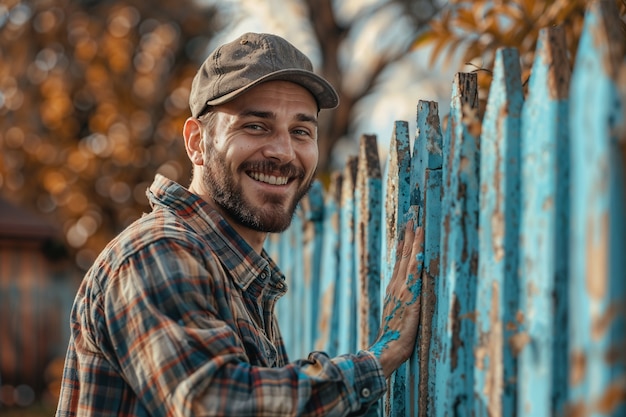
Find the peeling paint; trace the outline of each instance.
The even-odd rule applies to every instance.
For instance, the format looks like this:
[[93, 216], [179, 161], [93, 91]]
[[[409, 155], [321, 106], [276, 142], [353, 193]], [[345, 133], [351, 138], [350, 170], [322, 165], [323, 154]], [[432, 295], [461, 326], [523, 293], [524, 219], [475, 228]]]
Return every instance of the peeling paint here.
[[604, 71], [612, 78], [616, 80], [620, 67], [624, 61], [624, 56], [626, 56], [626, 38], [622, 31], [623, 23], [620, 19], [620, 14], [615, 2], [607, 1], [597, 1], [592, 7], [597, 8], [597, 17], [602, 20], [601, 24], [594, 25], [591, 29], [591, 36], [593, 40], [594, 47], [600, 50], [604, 50], [607, 52], [602, 54]]
[[587, 289], [591, 297], [597, 300], [603, 299], [606, 294], [608, 283], [607, 284], [608, 274], [608, 214], [604, 213], [597, 223], [593, 217], [589, 218], [587, 225], [587, 235], [589, 238], [587, 241], [587, 262], [586, 279]]
[[493, 282], [491, 300], [491, 308], [489, 313], [490, 331], [488, 340], [487, 353], [489, 360], [489, 366], [486, 370], [487, 375], [484, 389], [484, 393], [488, 399], [487, 407], [490, 415], [497, 416], [502, 414], [503, 371], [503, 333], [500, 308], [500, 289], [497, 282]]
[[547, 47], [540, 50], [543, 52], [542, 58], [547, 68], [551, 68], [548, 79], [548, 91], [552, 99], [556, 100], [567, 99], [569, 94], [569, 89], [571, 74], [570, 66], [564, 64], [568, 62], [566, 41], [565, 34], [565, 29], [562, 27], [553, 27], [548, 30], [541, 33], [540, 36], [549, 38], [541, 40], [546, 43]]
[[608, 332], [609, 332], [614, 321], [618, 314], [619, 310], [619, 306], [613, 302], [606, 310], [603, 314], [594, 314], [592, 317], [592, 322], [591, 333], [592, 339], [597, 341], [607, 336]]
[[584, 379], [586, 375], [587, 371], [587, 357], [583, 352], [579, 351], [571, 351], [570, 354], [570, 372], [569, 377], [570, 381], [570, 385], [575, 386], [581, 383]]
[[450, 325], [452, 336], [452, 342], [450, 354], [451, 356], [451, 368], [452, 370], [456, 369], [458, 360], [458, 351], [463, 345], [463, 341], [460, 336], [460, 328], [461, 330], [460, 322], [461, 318], [459, 312], [460, 314], [460, 307], [459, 302], [456, 296], [453, 296], [450, 319], [451, 324]]
[[511, 335], [509, 342], [514, 356], [517, 356], [522, 350], [531, 340], [529, 335], [525, 332], [515, 333], [512, 337]]
[[606, 415], [612, 415], [620, 405], [626, 405], [626, 375], [623, 374], [621, 377], [615, 380], [610, 384], [596, 403], [594, 408], [600, 413]]
[[[397, 384], [391, 378], [383, 412], [390, 416], [402, 408], [412, 417], [429, 415], [530, 416], [564, 415], [577, 417], [616, 414], [626, 399], [623, 368], [626, 363], [624, 283], [624, 192], [626, 177], [626, 92], [626, 68], [621, 60], [621, 81], [613, 83], [601, 72], [614, 65], [605, 43], [611, 29], [600, 27], [608, 22], [605, 5], [593, 5], [585, 24], [592, 37], [577, 55], [576, 71], [584, 73], [578, 81], [564, 62], [563, 29], [544, 30], [539, 40], [547, 45], [534, 56], [549, 68], [533, 67], [526, 104], [516, 90], [515, 54], [505, 47], [506, 63], [495, 71], [484, 121], [480, 120], [476, 94], [459, 97], [459, 90], [474, 88], [475, 76], [457, 75], [452, 107], [445, 139], [441, 144], [436, 104], [423, 101], [418, 106], [418, 133], [410, 163], [410, 173], [403, 181], [397, 174], [401, 149], [391, 146], [387, 167], [391, 172], [384, 195], [376, 195], [377, 184], [369, 174], [379, 171], [369, 165], [376, 153], [371, 147], [345, 167], [341, 197], [354, 211], [329, 220], [350, 249], [340, 252], [343, 281], [321, 292], [320, 309], [332, 308], [327, 290], [341, 295], [338, 315], [319, 315], [320, 344], [327, 344], [328, 329], [336, 318], [339, 330], [358, 329], [362, 346], [372, 333], [372, 312], [381, 302], [369, 285], [377, 267], [383, 269], [394, 248], [386, 245], [379, 253], [372, 249], [372, 234], [389, 243], [398, 236], [402, 190], [410, 194], [408, 200], [424, 209], [419, 217], [431, 246], [425, 254], [421, 324], [416, 352]], [[368, 202], [376, 200], [385, 207], [378, 218]], [[299, 266], [315, 267], [314, 263], [297, 257]], [[356, 311], [361, 316], [358, 322], [343, 317]], [[380, 219], [382, 233], [370, 227]], [[372, 270], [370, 254], [379, 261]], [[525, 111], [541, 116], [532, 119]], [[305, 239], [313, 239], [308, 228]]]

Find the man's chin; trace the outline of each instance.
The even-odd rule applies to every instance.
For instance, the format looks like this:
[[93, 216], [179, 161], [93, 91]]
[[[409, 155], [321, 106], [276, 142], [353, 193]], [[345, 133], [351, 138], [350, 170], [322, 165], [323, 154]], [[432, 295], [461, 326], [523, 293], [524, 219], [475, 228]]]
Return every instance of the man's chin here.
[[293, 217], [294, 210], [287, 210], [282, 206], [279, 207], [275, 206], [264, 211], [263, 215], [259, 216], [259, 226], [264, 232], [273, 233], [279, 233], [285, 231], [291, 224]]

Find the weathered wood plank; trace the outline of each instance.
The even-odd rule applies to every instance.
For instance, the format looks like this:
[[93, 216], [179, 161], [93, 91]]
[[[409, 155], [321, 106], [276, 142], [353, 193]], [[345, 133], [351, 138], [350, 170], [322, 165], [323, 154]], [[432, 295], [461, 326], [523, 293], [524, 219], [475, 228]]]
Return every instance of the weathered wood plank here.
[[339, 281], [337, 285], [337, 295], [341, 302], [338, 310], [339, 326], [338, 354], [354, 352], [357, 347], [356, 315], [357, 305], [356, 255], [355, 244], [355, 196], [356, 177], [358, 157], [349, 157], [344, 168], [341, 195], [339, 243], [340, 247], [339, 270]]
[[437, 321], [433, 327], [433, 338], [437, 343], [435, 381], [434, 416], [446, 416], [452, 409], [458, 415], [471, 415], [473, 408], [474, 360], [475, 306], [478, 253], [479, 171], [480, 167], [479, 140], [481, 126], [478, 111], [477, 75], [460, 73], [455, 76], [452, 91], [450, 118], [444, 137], [443, 185], [441, 247], [441, 273], [437, 287]]
[[301, 342], [302, 334], [302, 310], [299, 305], [299, 298], [303, 293], [302, 266], [303, 239], [302, 234], [302, 215], [298, 209], [290, 227], [281, 234], [270, 234], [265, 244], [265, 249], [278, 263], [286, 279], [288, 290], [286, 294], [277, 305], [277, 319], [279, 323], [287, 351], [291, 358], [300, 358], [309, 353], [303, 353], [303, 347]]
[[541, 31], [530, 80], [528, 97], [523, 110], [521, 137], [522, 198], [520, 253], [520, 328], [513, 338], [515, 352], [519, 350], [518, 415], [547, 416], [563, 415], [567, 385], [567, 332], [559, 331], [567, 326], [567, 276], [569, 232], [567, 223], [569, 218], [569, 131], [562, 126], [568, 121], [568, 96], [570, 73], [566, 52], [564, 31], [558, 27]]
[[624, 104], [620, 96], [617, 82], [625, 64], [626, 46], [614, 1], [600, 1], [592, 4], [586, 16], [572, 77], [570, 113], [572, 160], [571, 216], [570, 293], [569, 305], [570, 329], [569, 415], [617, 416], [626, 414], [626, 327], [625, 323], [626, 309], [626, 215], [624, 169], [620, 156], [617, 134], [625, 127]]
[[518, 309], [518, 266], [517, 249], [519, 238], [519, 158], [520, 117], [523, 100], [520, 72], [519, 56], [517, 50], [509, 48], [497, 50], [493, 77], [482, 127], [480, 170], [481, 185], [479, 222], [480, 226], [479, 245], [480, 249], [479, 272], [477, 286], [477, 335], [475, 355], [475, 412], [477, 416], [498, 415], [509, 416], [515, 413], [515, 396], [516, 361], [508, 341], [517, 326], [515, 315]]
[[319, 282], [318, 319], [315, 349], [324, 351], [333, 356], [338, 355], [339, 335], [338, 329], [339, 323], [339, 306], [340, 300], [336, 286], [339, 281], [339, 259], [340, 209], [341, 193], [343, 178], [342, 172], [334, 172], [331, 176], [330, 186], [325, 201], [323, 227], [323, 240], [319, 274], [317, 278]]
[[363, 135], [360, 141], [355, 194], [355, 205], [357, 209], [355, 217], [356, 229], [357, 271], [359, 286], [359, 291], [357, 295], [358, 315], [357, 340], [359, 348], [367, 348], [373, 343], [377, 334], [381, 315], [380, 290], [380, 271], [381, 223], [380, 215], [382, 204], [382, 198], [381, 194], [382, 184], [381, 173], [376, 136], [372, 135]]
[[[381, 170], [380, 166], [376, 136], [372, 135], [362, 135], [360, 140], [356, 179], [355, 200], [355, 223], [356, 269], [358, 286], [357, 297], [357, 349], [364, 349], [372, 345], [377, 335], [382, 311], [379, 294], [380, 290], [380, 252], [382, 236], [381, 230], [382, 188]], [[379, 402], [368, 410], [367, 417], [379, 416], [382, 412]]]
[[[392, 379], [385, 415], [617, 416], [626, 414], [626, 255], [626, 40], [620, 31], [612, 0], [593, 3], [586, 18], [573, 78], [568, 82], [563, 43], [554, 39], [554, 29], [542, 32], [530, 85], [528, 102], [524, 107], [517, 51], [508, 49], [498, 51], [486, 116], [481, 126], [476, 110], [475, 93], [470, 93], [473, 75], [458, 75], [453, 88], [450, 122], [443, 144], [435, 103], [420, 102], [417, 135], [410, 160], [409, 202], [426, 232], [425, 261], [422, 286], [422, 320], [416, 354]], [[371, 343], [380, 319], [380, 310], [372, 312], [372, 301], [379, 310], [395, 249], [394, 239], [407, 195], [401, 195], [400, 176], [399, 150], [392, 143], [383, 185], [379, 178], [376, 147], [373, 136], [358, 159], [350, 159], [342, 175], [340, 202], [334, 219], [323, 219], [332, 236], [325, 236], [321, 252], [332, 255], [330, 260], [306, 260], [297, 253], [321, 244], [309, 235], [314, 218], [298, 215], [291, 228], [309, 231], [304, 237], [285, 231], [280, 242], [268, 241], [267, 250], [277, 255], [292, 288], [278, 306], [286, 343], [292, 358], [310, 350], [299, 333], [303, 320], [319, 318], [318, 343], [332, 354], [352, 352]], [[316, 293], [319, 282], [320, 303], [303, 309], [304, 289]], [[567, 84], [573, 92], [568, 111]], [[379, 293], [370, 287], [379, 278]], [[330, 216], [329, 197], [323, 210]], [[371, 202], [381, 187], [377, 205]], [[398, 141], [399, 124], [392, 140]], [[371, 415], [383, 412], [375, 407]], [[298, 239], [308, 243], [298, 246]]]
[[[398, 231], [402, 228], [403, 217], [409, 208], [410, 198], [410, 164], [411, 160], [410, 141], [407, 121], [396, 121], [390, 142], [388, 156], [383, 175], [382, 194], [385, 199], [385, 203], [381, 208], [381, 223], [384, 228], [384, 235], [381, 242], [380, 258], [381, 270], [380, 297], [380, 306], [384, 305], [384, 300], [387, 286], [391, 278], [396, 258], [396, 249], [398, 238]], [[388, 416], [405, 416], [406, 366], [402, 365], [390, 379], [390, 386], [385, 398], [384, 414]]]
[[319, 321], [319, 314], [318, 310], [320, 294], [320, 270], [322, 251], [324, 219], [324, 198], [323, 187], [320, 181], [314, 180], [308, 193], [301, 201], [303, 217], [303, 263], [304, 299], [300, 302], [304, 314], [303, 321], [304, 326], [302, 343], [305, 355], [311, 350], [315, 343], [317, 332], [317, 325]]
[[294, 348], [293, 352], [290, 352], [290, 356], [296, 358], [302, 358], [307, 356], [311, 347], [303, 345], [306, 318], [304, 316], [306, 309], [302, 308], [301, 301], [303, 297], [307, 297], [306, 290], [306, 284], [303, 278], [304, 274], [304, 242], [303, 231], [304, 215], [299, 209], [292, 221], [292, 225], [288, 230], [288, 239], [286, 239], [287, 244], [281, 245], [280, 259], [292, 258], [293, 262], [291, 265], [289, 276], [299, 278], [286, 281], [291, 284], [290, 299], [290, 305], [291, 319], [296, 320], [296, 325], [292, 325], [293, 339], [292, 343]]
[[432, 408], [434, 371], [434, 359], [430, 355], [431, 350], [435, 349], [431, 335], [436, 312], [435, 286], [439, 273], [439, 263], [442, 179], [442, 137], [437, 102], [420, 101], [417, 108], [417, 135], [414, 142], [411, 164], [411, 204], [420, 207], [420, 216], [419, 223], [424, 227], [424, 266], [422, 278], [421, 320], [416, 349], [408, 364], [412, 378], [409, 383], [411, 387], [409, 394], [409, 416], [426, 416]]

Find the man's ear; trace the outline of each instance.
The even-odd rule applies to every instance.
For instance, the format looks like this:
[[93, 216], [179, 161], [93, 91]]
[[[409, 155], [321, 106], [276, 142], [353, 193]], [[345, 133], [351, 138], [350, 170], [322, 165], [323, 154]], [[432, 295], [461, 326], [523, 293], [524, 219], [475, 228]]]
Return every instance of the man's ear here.
[[191, 162], [195, 165], [203, 165], [204, 161], [202, 145], [202, 131], [203, 131], [201, 122], [197, 119], [190, 117], [185, 122], [183, 130], [183, 133], [186, 151]]

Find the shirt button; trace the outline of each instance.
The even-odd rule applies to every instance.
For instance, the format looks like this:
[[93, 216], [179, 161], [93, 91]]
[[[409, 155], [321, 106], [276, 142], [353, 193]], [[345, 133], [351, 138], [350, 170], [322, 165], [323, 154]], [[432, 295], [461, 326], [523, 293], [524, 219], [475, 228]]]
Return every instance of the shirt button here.
[[260, 275], [262, 279], [265, 279], [266, 277], [266, 273], [264, 272], [262, 273], [260, 274], [262, 275]]
[[371, 394], [371, 392], [369, 388], [363, 388], [361, 391], [361, 396], [364, 398], [369, 398], [369, 397]]

